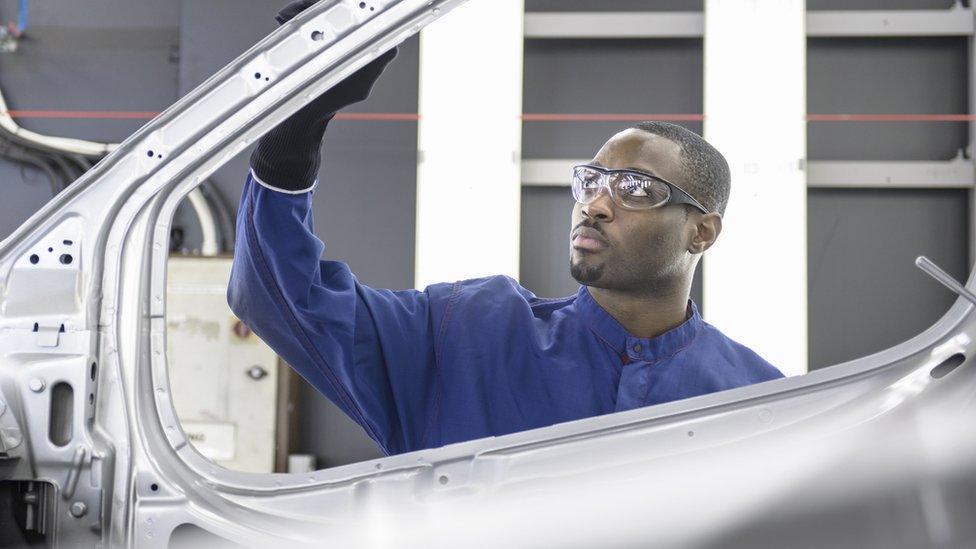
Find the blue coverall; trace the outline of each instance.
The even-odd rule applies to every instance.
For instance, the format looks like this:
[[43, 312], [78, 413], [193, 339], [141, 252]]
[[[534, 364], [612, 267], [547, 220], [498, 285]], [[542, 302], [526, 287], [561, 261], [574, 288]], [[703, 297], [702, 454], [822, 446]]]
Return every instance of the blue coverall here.
[[429, 286], [425, 291], [374, 289], [360, 284], [345, 263], [321, 260], [326, 245], [313, 234], [312, 209], [313, 192], [286, 193], [257, 180], [251, 173], [245, 184], [237, 221], [237, 246], [227, 298], [235, 314], [315, 387], [355, 420], [388, 455], [529, 429], [696, 396], [782, 377], [780, 372], [748, 348], [730, 339], [703, 320], [693, 302], [689, 302], [691, 317], [679, 327], [652, 339], [633, 337], [581, 287], [575, 296], [541, 300], [509, 277], [499, 276]]

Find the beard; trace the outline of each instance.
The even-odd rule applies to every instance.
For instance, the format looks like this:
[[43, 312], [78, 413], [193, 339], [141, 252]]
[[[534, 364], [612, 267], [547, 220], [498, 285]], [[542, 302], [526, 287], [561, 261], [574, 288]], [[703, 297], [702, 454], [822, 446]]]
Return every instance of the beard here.
[[593, 265], [586, 264], [585, 261], [575, 262], [571, 258], [570, 263], [570, 275], [580, 284], [586, 286], [592, 286], [601, 279], [604, 273], [605, 264]]
[[[662, 295], [672, 292], [676, 283], [680, 285], [680, 273], [659, 264], [659, 259], [648, 257], [640, 261], [628, 261], [621, 265], [609, 258], [605, 261], [597, 262], [585, 257], [577, 259], [570, 258], [570, 274], [577, 283], [588, 287], [622, 291], [647, 295]], [[608, 262], [612, 265], [608, 270]]]

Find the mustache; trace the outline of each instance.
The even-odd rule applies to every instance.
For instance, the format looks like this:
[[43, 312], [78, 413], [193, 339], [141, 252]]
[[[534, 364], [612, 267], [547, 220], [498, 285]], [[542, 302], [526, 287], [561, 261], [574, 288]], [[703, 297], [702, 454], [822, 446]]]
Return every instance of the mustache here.
[[587, 220], [584, 220], [574, 226], [571, 232], [571, 235], [575, 235], [580, 228], [587, 228], [592, 230], [596, 232], [603, 238], [605, 242], [609, 243], [610, 240], [600, 226], [599, 223]]
[[598, 223], [591, 222], [584, 220], [573, 227], [572, 234], [582, 227], [588, 228], [593, 230], [597, 232], [606, 239], [606, 235], [601, 228]]

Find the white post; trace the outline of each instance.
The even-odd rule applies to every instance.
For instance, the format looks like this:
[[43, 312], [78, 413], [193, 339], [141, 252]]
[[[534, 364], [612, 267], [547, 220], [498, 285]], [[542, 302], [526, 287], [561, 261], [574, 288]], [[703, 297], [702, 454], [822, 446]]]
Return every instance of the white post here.
[[804, 374], [808, 370], [807, 301], [807, 253], [806, 176], [803, 166], [806, 153], [806, 49], [804, 0], [705, 0], [705, 137], [729, 159], [732, 175], [732, 192], [721, 236], [704, 261], [704, 307], [707, 320], [734, 339], [750, 347], [788, 375]]
[[420, 101], [418, 187], [417, 197], [416, 288], [422, 288], [432, 283], [501, 274], [518, 278], [521, 181], [521, 128], [524, 0], [481, 0], [463, 5], [421, 32], [420, 61]]

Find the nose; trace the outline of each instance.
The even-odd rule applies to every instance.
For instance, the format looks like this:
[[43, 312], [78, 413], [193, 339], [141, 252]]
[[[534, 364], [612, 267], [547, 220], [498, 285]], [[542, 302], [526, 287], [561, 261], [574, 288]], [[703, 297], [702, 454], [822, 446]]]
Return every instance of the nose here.
[[581, 210], [584, 216], [593, 219], [598, 219], [604, 221], [609, 221], [613, 219], [614, 215], [614, 206], [608, 190], [605, 186], [598, 191], [597, 196], [590, 203], [583, 205]]

